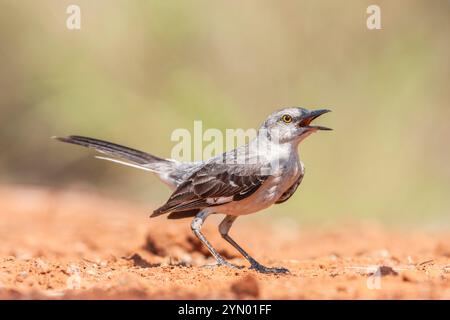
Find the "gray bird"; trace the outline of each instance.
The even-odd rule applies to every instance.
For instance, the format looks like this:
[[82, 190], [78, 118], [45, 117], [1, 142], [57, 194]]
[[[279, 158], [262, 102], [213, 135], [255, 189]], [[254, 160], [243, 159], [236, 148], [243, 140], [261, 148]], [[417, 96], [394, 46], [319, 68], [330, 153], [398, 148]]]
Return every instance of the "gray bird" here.
[[222, 237], [239, 251], [249, 262], [252, 269], [265, 273], [284, 273], [289, 271], [284, 268], [272, 268], [264, 266], [254, 259], [229, 236], [229, 231], [233, 223], [239, 216], [254, 213], [275, 204], [283, 203], [293, 195], [304, 177], [304, 164], [299, 160], [298, 149], [299, 143], [312, 133], [321, 130], [332, 130], [326, 127], [310, 125], [313, 120], [331, 110], [322, 109], [311, 111], [303, 108], [293, 107], [282, 109], [271, 114], [259, 128], [257, 136], [247, 144], [205, 161], [193, 162], [181, 162], [171, 159], [163, 159], [144, 152], [101, 140], [80, 136], [56, 137], [56, 140], [92, 148], [108, 157], [96, 156], [98, 158], [150, 171], [154, 173], [174, 191], [166, 203], [154, 211], [151, 217], [167, 214], [168, 219], [176, 219], [194, 217], [191, 223], [191, 230], [207, 248], [217, 261], [218, 265], [223, 265], [235, 268], [242, 268], [225, 260], [212, 246], [201, 232], [202, 224], [210, 214], [221, 213], [227, 215], [218, 227]]

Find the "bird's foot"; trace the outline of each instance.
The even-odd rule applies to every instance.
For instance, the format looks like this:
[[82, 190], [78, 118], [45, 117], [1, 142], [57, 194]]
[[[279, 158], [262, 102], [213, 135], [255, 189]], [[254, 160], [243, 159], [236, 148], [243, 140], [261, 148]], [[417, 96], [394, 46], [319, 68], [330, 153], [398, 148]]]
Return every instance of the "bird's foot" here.
[[258, 263], [253, 263], [250, 268], [252, 270], [254, 270], [263, 273], [281, 273], [283, 274], [290, 273], [289, 270], [283, 267], [267, 267]]
[[229, 267], [235, 269], [240, 269], [244, 268], [243, 266], [239, 266], [231, 263], [225, 260], [218, 260], [217, 263], [208, 265], [204, 265], [203, 267], [208, 268], [214, 268], [220, 266], [224, 266]]

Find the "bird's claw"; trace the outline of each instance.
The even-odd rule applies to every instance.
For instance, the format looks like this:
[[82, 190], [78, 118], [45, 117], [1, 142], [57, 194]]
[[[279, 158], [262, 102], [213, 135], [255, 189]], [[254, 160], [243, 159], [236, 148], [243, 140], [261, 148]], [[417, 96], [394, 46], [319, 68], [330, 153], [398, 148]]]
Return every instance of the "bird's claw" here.
[[283, 267], [267, 267], [260, 264], [251, 264], [253, 265], [249, 268], [252, 270], [259, 271], [257, 272], [264, 273], [280, 273], [284, 274], [289, 273], [291, 272], [287, 269]]

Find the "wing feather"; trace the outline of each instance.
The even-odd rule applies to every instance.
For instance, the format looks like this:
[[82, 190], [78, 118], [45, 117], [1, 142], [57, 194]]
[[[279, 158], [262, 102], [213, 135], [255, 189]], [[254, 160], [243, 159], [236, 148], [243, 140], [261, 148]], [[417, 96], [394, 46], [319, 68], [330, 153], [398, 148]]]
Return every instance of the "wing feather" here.
[[240, 201], [250, 196], [259, 189], [269, 176], [261, 174], [261, 166], [255, 165], [232, 165], [220, 163], [209, 163], [202, 167], [191, 175], [188, 179], [179, 186], [164, 205], [154, 211], [152, 217], [170, 212], [197, 209], [201, 209], [222, 204], [233, 201]]
[[303, 178], [303, 174], [299, 176], [299, 177], [287, 191], [285, 191], [275, 203], [275, 204], [279, 204], [284, 202], [288, 200], [295, 192], [300, 184]]

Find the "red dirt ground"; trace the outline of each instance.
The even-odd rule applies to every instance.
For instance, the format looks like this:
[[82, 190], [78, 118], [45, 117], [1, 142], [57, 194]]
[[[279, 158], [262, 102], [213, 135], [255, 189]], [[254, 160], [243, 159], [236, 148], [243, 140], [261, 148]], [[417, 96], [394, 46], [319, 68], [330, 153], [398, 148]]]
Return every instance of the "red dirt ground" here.
[[[232, 230], [233, 237], [264, 264], [271, 266], [284, 266], [290, 269], [290, 275], [264, 275], [248, 269], [236, 270], [220, 267], [204, 267], [214, 261], [191, 233], [188, 220], [147, 219], [152, 208], [144, 208], [73, 191], [57, 192], [45, 189], [0, 187], [0, 299], [217, 299], [255, 299], [403, 299], [407, 298], [430, 299], [450, 299], [450, 234], [442, 232], [395, 231], [369, 225], [344, 225], [330, 229], [304, 229], [291, 222], [274, 222], [270, 224], [241, 219]], [[217, 218], [207, 220], [204, 231], [214, 245], [233, 262], [247, 266], [246, 262], [217, 233]]]

